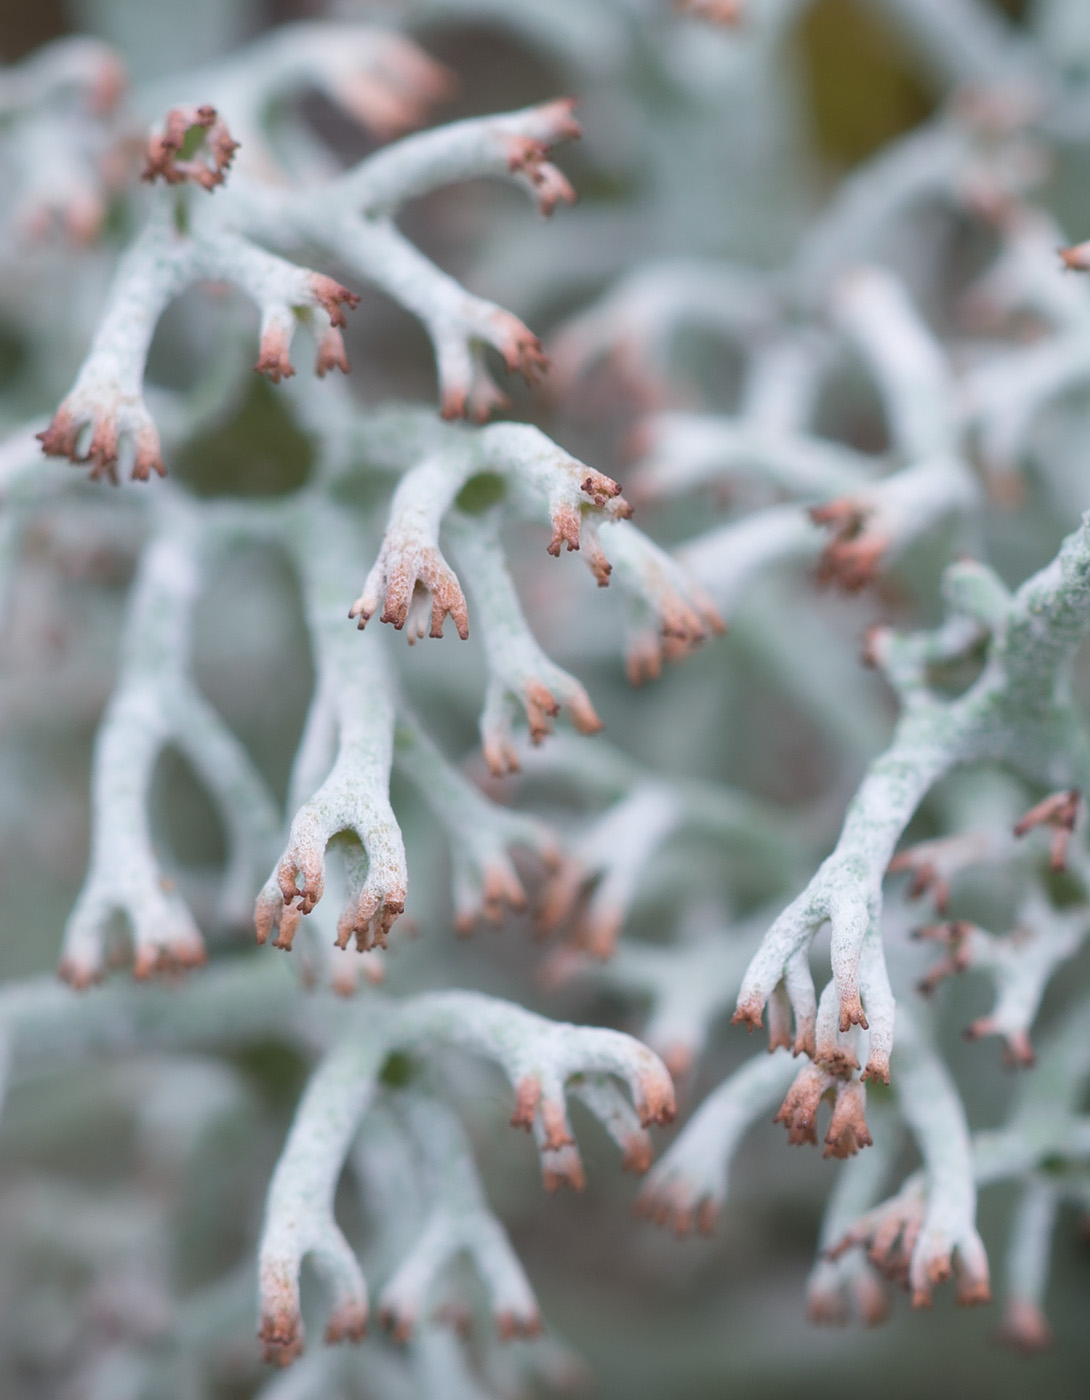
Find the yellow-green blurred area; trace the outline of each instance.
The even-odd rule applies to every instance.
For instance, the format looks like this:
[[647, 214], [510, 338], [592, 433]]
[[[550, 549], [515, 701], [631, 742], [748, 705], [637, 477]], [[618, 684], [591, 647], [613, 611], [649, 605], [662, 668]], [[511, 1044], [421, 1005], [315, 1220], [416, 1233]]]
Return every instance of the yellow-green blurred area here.
[[[814, 136], [820, 155], [839, 168], [855, 164], [927, 117], [934, 106], [934, 95], [927, 90], [909, 64], [901, 40], [871, 7], [853, 0], [818, 0], [803, 15], [798, 37], [813, 117]], [[1022, 19], [1028, 0], [994, 0], [995, 7], [1014, 19]]]
[[821, 0], [805, 14], [798, 34], [813, 116], [814, 137], [821, 156], [839, 165], [851, 165], [865, 158], [890, 140], [927, 118], [934, 100], [906, 64], [898, 38], [872, 13], [852, 0]]

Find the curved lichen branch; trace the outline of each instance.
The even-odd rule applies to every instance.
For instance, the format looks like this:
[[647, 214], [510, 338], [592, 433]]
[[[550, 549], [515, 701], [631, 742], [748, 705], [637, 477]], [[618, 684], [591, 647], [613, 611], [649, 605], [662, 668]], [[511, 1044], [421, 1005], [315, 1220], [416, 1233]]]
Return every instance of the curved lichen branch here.
[[558, 170], [547, 167], [546, 154], [555, 145], [581, 137], [573, 99], [562, 99], [513, 112], [455, 121], [409, 137], [376, 153], [334, 182], [328, 191], [334, 200], [373, 218], [390, 215], [404, 203], [443, 186], [463, 180], [488, 176], [511, 179], [525, 187], [539, 201], [554, 202], [566, 186], [567, 198], [575, 198]]
[[380, 620], [402, 630], [409, 621], [408, 638], [411, 644], [426, 632], [433, 637], [441, 637], [445, 620], [450, 615], [462, 640], [468, 637], [468, 612], [461, 586], [438, 547], [440, 525], [471, 470], [467, 454], [454, 448], [440, 451], [408, 471], [395, 490], [379, 555], [349, 613], [361, 630], [381, 606]]
[[602, 581], [608, 579], [609, 565], [597, 547], [592, 525], [597, 518], [621, 519], [630, 511], [616, 482], [582, 464], [529, 424], [500, 423], [475, 432], [452, 426], [434, 434], [434, 450], [407, 470], [394, 495], [380, 553], [349, 613], [362, 629], [381, 606], [381, 619], [407, 631], [410, 642], [426, 634], [440, 637], [445, 617], [451, 615], [462, 638], [468, 635], [468, 615], [462, 588], [439, 549], [440, 526], [464, 488], [476, 478], [510, 496], [516, 509], [536, 519], [545, 511], [553, 532], [547, 552], [558, 556], [562, 544], [575, 551], [589, 537], [589, 563]]
[[832, 300], [835, 320], [864, 357], [883, 396], [893, 449], [905, 466], [882, 481], [864, 483], [810, 509], [814, 522], [830, 527], [832, 536], [818, 564], [818, 578], [854, 591], [872, 581], [879, 567], [945, 517], [969, 514], [978, 502], [978, 487], [962, 454], [959, 429], [950, 384], [952, 376], [944, 353], [897, 280], [886, 271], [862, 267], [842, 277], [834, 288]]
[[563, 711], [582, 733], [596, 733], [602, 726], [584, 687], [547, 657], [528, 628], [504, 555], [494, 512], [481, 517], [453, 513], [448, 524], [460, 567], [469, 581], [480, 622], [488, 671], [488, 683], [480, 725], [483, 754], [490, 770], [496, 777], [519, 769], [512, 727], [513, 715], [521, 708], [533, 743], [538, 745], [552, 730], [552, 719]]
[[404, 845], [389, 799], [396, 703], [395, 686], [378, 636], [360, 637], [344, 623], [343, 603], [354, 562], [355, 541], [336, 511], [315, 508], [310, 530], [302, 530], [297, 540], [306, 614], [317, 648], [317, 727], [307, 732], [319, 752], [329, 739], [328, 717], [337, 739], [331, 768], [294, 815], [285, 851], [258, 899], [254, 918], [260, 943], [277, 927], [276, 947], [290, 948], [300, 916], [311, 913], [324, 891], [326, 847], [343, 832], [343, 849], [349, 872], [349, 895], [338, 924], [337, 943], [343, 949], [354, 934], [359, 951], [385, 945], [389, 930], [403, 910], [408, 889]]
[[930, 969], [919, 989], [930, 993], [945, 977], [971, 969], [986, 973], [996, 985], [995, 1004], [989, 1013], [974, 1020], [964, 1033], [971, 1040], [996, 1035], [1003, 1037], [1007, 1062], [1022, 1067], [1032, 1067], [1035, 1058], [1030, 1032], [1046, 988], [1057, 968], [1074, 957], [1090, 933], [1090, 917], [1084, 907], [1068, 911], [1055, 910], [1042, 894], [1033, 890], [1019, 907], [1013, 929], [1005, 936], [996, 936], [971, 923], [959, 920], [921, 928], [916, 936], [943, 944], [946, 955]]
[[310, 1257], [329, 1295], [331, 1303], [326, 1341], [361, 1340], [366, 1330], [368, 1314], [367, 1286], [355, 1254], [333, 1218], [334, 1194], [352, 1140], [370, 1102], [382, 1057], [382, 1039], [356, 1033], [328, 1055], [308, 1084], [269, 1187], [259, 1255], [260, 1332], [267, 1359], [286, 1366], [302, 1351], [304, 1336], [300, 1309], [299, 1276], [303, 1260]]
[[116, 482], [123, 453], [128, 454], [133, 477], [144, 480], [153, 472], [165, 476], [157, 430], [143, 398], [144, 365], [158, 319], [168, 303], [193, 279], [193, 248], [184, 240], [177, 240], [169, 221], [161, 218], [150, 223], [121, 259], [90, 349], [70, 393], [58, 409], [49, 427], [39, 435], [44, 453], [90, 463], [92, 478], [103, 476]]
[[973, 1305], [990, 1301], [988, 1259], [975, 1224], [977, 1192], [972, 1143], [961, 1099], [946, 1067], [930, 1043], [928, 1032], [902, 1009], [898, 1011], [897, 1093], [899, 1106], [923, 1156], [924, 1170], [908, 1180], [897, 1197], [862, 1216], [835, 1248], [834, 1254], [854, 1244], [866, 1246], [871, 1260], [884, 1274], [907, 1284], [915, 1307], [930, 1306], [933, 1288], [954, 1276], [960, 1304]]
[[[804, 950], [824, 922], [832, 924], [832, 970], [838, 998], [840, 1030], [868, 1025], [868, 1009], [860, 978], [865, 939], [872, 937], [876, 987], [888, 987], [878, 940], [883, 880], [897, 842], [925, 795], [939, 778], [958, 765], [984, 759], [998, 760], [1051, 787], [1083, 781], [1090, 768], [1090, 741], [1069, 697], [1069, 672], [1074, 653], [1090, 625], [1090, 517], [1064, 543], [1056, 559], [1009, 597], [979, 570], [954, 567], [947, 588], [947, 602], [971, 625], [948, 627], [931, 637], [954, 642], [950, 652], [897, 648], [895, 638], [882, 638], [872, 653], [879, 664], [888, 665], [905, 708], [888, 750], [873, 761], [848, 810], [840, 839], [806, 888], [773, 924], [749, 966], [734, 1019], [757, 1027], [765, 1004], [791, 959]], [[928, 688], [926, 662], [953, 658], [975, 646], [983, 635], [989, 637], [986, 665], [976, 682], [950, 702]], [[872, 1045], [867, 1075], [886, 1078], [889, 1060]], [[880, 1029], [887, 1045], [893, 1029], [884, 1011]], [[915, 669], [899, 663], [914, 657]]]
[[[512, 1004], [472, 993], [434, 993], [396, 1004], [372, 1004], [365, 1024], [351, 1019], [338, 1046], [328, 1053], [305, 1092], [269, 1188], [259, 1262], [261, 1333], [268, 1359], [287, 1365], [303, 1348], [299, 1269], [309, 1256], [332, 1299], [326, 1340], [360, 1339], [367, 1323], [367, 1289], [356, 1257], [333, 1219], [335, 1189], [357, 1129], [371, 1103], [381, 1068], [391, 1055], [420, 1054], [460, 1045], [496, 1060], [516, 1087], [515, 1123], [535, 1131], [548, 1181], [581, 1184], [582, 1172], [565, 1110], [565, 1093], [577, 1093], [623, 1148], [627, 1165], [643, 1170], [651, 1154], [644, 1126], [673, 1117], [673, 1088], [664, 1067], [648, 1049], [620, 1033], [549, 1022]], [[541, 1326], [534, 1296], [501, 1226], [488, 1210], [460, 1126], [441, 1105], [412, 1089], [397, 1105], [421, 1166], [428, 1214], [383, 1292], [383, 1315], [401, 1338], [429, 1321], [426, 1312], [437, 1277], [459, 1253], [469, 1252], [489, 1292], [500, 1336], [534, 1335]], [[618, 1079], [629, 1089], [634, 1109], [619, 1090]]]
[[[956, 700], [944, 701], [927, 686], [921, 663], [931, 658], [923, 651], [917, 673], [892, 668], [905, 708], [889, 749], [873, 762], [848, 810], [840, 838], [807, 887], [771, 927], [745, 976], [735, 1020], [760, 1025], [761, 1011], [791, 958], [807, 946], [826, 919], [833, 925], [833, 975], [840, 1005], [840, 1029], [869, 1023], [861, 988], [861, 956], [868, 931], [876, 931], [882, 912], [882, 882], [898, 840], [929, 788], [953, 767], [981, 759], [997, 759], [1049, 786], [1079, 780], [1090, 767], [1090, 743], [1068, 697], [1069, 664], [1090, 623], [1090, 518], [1065, 541], [1055, 561], [1024, 583], [1012, 598], [962, 568], [953, 572], [946, 600], [973, 623], [967, 630], [954, 629], [954, 656], [991, 632], [985, 668], [978, 680]], [[886, 1078], [886, 1067], [872, 1049], [868, 1073]], [[875, 655], [880, 664], [900, 654], [889, 646]]]
[[[297, 318], [311, 319], [320, 310], [328, 319], [332, 334], [345, 324], [343, 306], [356, 306], [359, 298], [330, 278], [277, 257], [235, 232], [194, 218], [187, 232], [179, 231], [170, 202], [176, 195], [161, 192], [150, 220], [119, 262], [98, 327], [73, 387], [40, 437], [45, 453], [91, 464], [91, 475], [116, 481], [128, 465], [134, 478], [145, 479], [153, 472], [165, 475], [158, 432], [145, 403], [143, 390], [146, 360], [156, 326], [166, 306], [188, 286], [198, 282], [230, 282], [239, 286], [257, 303], [262, 315], [260, 355], [256, 367], [275, 381], [294, 373], [288, 353]], [[342, 363], [343, 354], [323, 340], [319, 350], [318, 372]]]
[[727, 1195], [729, 1167], [743, 1136], [758, 1119], [772, 1111], [797, 1071], [790, 1054], [779, 1048], [771, 1056], [752, 1059], [731, 1075], [704, 1102], [652, 1172], [640, 1194], [637, 1210], [658, 1224], [669, 1224], [682, 1237], [695, 1227], [702, 1233], [710, 1233]]
[[[673, 1086], [666, 1068], [651, 1051], [623, 1033], [551, 1022], [511, 1004], [469, 992], [445, 992], [420, 997], [401, 1006], [396, 1037], [405, 1048], [439, 1042], [476, 1051], [496, 1061], [515, 1089], [516, 1101], [513, 1124], [534, 1132], [546, 1171], [576, 1183], [582, 1178], [564, 1099], [574, 1079], [603, 1076], [619, 1079], [628, 1088], [641, 1125], [671, 1121], [675, 1112]], [[596, 1098], [587, 1103], [593, 1113], [604, 1112], [608, 1129], [613, 1109]]]
[[[571, 942], [595, 959], [604, 960], [613, 956], [623, 926], [642, 887], [646, 885], [650, 862], [667, 840], [691, 817], [683, 800], [666, 783], [649, 778], [637, 784], [581, 834], [574, 847], [577, 862], [570, 867], [568, 881], [554, 888], [552, 901], [544, 907], [540, 920], [545, 930], [563, 921], [575, 910]], [[592, 885], [587, 898], [575, 909], [583, 885]]]
[[201, 583], [198, 519], [177, 505], [163, 514], [158, 535], [146, 551], [132, 595], [123, 645], [121, 676], [97, 735], [92, 776], [94, 822], [89, 872], [66, 929], [60, 973], [79, 987], [103, 974], [112, 916], [123, 913], [130, 928], [134, 973], [143, 978], [162, 966], [187, 966], [204, 960], [203, 941], [181, 896], [159, 867], [149, 826], [148, 802], [156, 761], [170, 743], [179, 748], [218, 803], [228, 829], [232, 855], [224, 892], [226, 910], [235, 915], [240, 902], [251, 895], [256, 872], [268, 858], [278, 824], [271, 798], [243, 748], [213, 707], [199, 694], [188, 672], [192, 612]]
[[445, 759], [414, 718], [401, 711], [395, 737], [395, 764], [413, 783], [441, 823], [451, 845], [455, 928], [466, 934], [480, 918], [493, 925], [500, 922], [506, 910], [524, 910], [528, 896], [510, 855], [518, 848], [535, 854], [546, 872], [545, 904], [549, 901], [548, 889], [563, 876], [566, 864], [558, 838], [552, 830], [534, 817], [494, 804]]
[[383, 1289], [379, 1302], [380, 1318], [398, 1341], [407, 1341], [418, 1325], [429, 1321], [436, 1290], [444, 1274], [461, 1255], [468, 1255], [487, 1290], [491, 1310], [500, 1338], [535, 1336], [541, 1331], [540, 1313], [533, 1291], [503, 1227], [489, 1209], [463, 1129], [454, 1114], [438, 1101], [415, 1091], [398, 1097], [398, 1116], [406, 1126], [418, 1155], [428, 1206], [414, 1242]]
[[1052, 1240], [1060, 1204], [1060, 1193], [1055, 1183], [1043, 1176], [1032, 1175], [1025, 1180], [1014, 1214], [1006, 1264], [1006, 1297], [1000, 1336], [1003, 1341], [1021, 1351], [1031, 1353], [1047, 1348], [1054, 1339], [1043, 1306], [1048, 1281]]
[[102, 231], [124, 159], [122, 102], [128, 77], [119, 54], [105, 43], [85, 36], [69, 36], [41, 46], [21, 61], [0, 69], [0, 119], [4, 135], [6, 233], [10, 242], [41, 246], [59, 230], [77, 249], [94, 243]]
[[471, 119], [406, 138], [373, 156], [325, 187], [320, 198], [286, 196], [263, 211], [265, 225], [295, 232], [299, 241], [317, 243], [353, 272], [383, 289], [425, 324], [435, 352], [443, 417], [471, 416], [483, 421], [506, 400], [489, 375], [484, 356], [486, 346], [498, 352], [507, 368], [533, 383], [548, 364], [538, 340], [515, 316], [491, 302], [470, 294], [417, 250], [398, 229], [393, 216], [404, 201], [457, 180], [490, 175], [511, 179], [527, 188], [545, 213], [574, 195], [567, 181], [545, 157], [552, 145], [580, 134], [569, 102], [560, 101], [510, 114]]
[[628, 521], [609, 522], [606, 542], [625, 601], [627, 614], [626, 671], [634, 685], [660, 676], [663, 659], [675, 660], [689, 653], [711, 636], [724, 634], [726, 627], [716, 607], [693, 570], [661, 548]]

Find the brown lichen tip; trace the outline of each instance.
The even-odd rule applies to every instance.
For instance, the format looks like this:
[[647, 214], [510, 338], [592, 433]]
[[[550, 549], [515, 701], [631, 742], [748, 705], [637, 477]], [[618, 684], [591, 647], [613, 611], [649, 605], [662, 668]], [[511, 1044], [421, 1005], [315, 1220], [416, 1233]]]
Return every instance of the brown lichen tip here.
[[339, 329], [331, 326], [320, 336], [315, 368], [316, 375], [321, 378], [333, 370], [337, 370], [347, 375], [350, 371], [344, 339]]
[[1028, 1032], [1024, 1029], [1004, 1030], [991, 1015], [974, 1020], [963, 1032], [963, 1038], [971, 1042], [997, 1035], [1002, 1035], [1005, 1043], [1003, 1059], [1006, 1066], [1015, 1069], [1030, 1069], [1036, 1064], [1036, 1057]]
[[366, 1336], [368, 1324], [368, 1310], [365, 1304], [353, 1303], [340, 1304], [332, 1313], [324, 1333], [324, 1339], [327, 1344], [346, 1342], [359, 1343]]
[[[192, 181], [208, 191], [223, 183], [239, 144], [231, 138], [229, 131], [213, 106], [174, 108], [167, 112], [162, 133], [155, 133], [149, 139], [142, 179], [150, 183], [161, 177], [167, 184], [177, 185]], [[180, 156], [190, 133], [195, 130], [202, 134], [199, 149], [186, 159]], [[198, 158], [202, 150], [208, 160]]]
[[[118, 466], [122, 438], [128, 438], [133, 450], [131, 475], [134, 480], [147, 480], [153, 472], [162, 477], [166, 475], [157, 432], [145, 409], [136, 414], [130, 406], [127, 414], [116, 403], [89, 406], [85, 412], [71, 406], [67, 399], [57, 410], [48, 428], [36, 435], [45, 455], [66, 458], [77, 465], [90, 464], [90, 480], [106, 480], [115, 485], [119, 482]], [[84, 453], [79, 450], [80, 440], [87, 428], [91, 430], [90, 440]]]
[[916, 847], [910, 847], [894, 855], [887, 869], [888, 874], [909, 873], [911, 878], [907, 893], [910, 900], [918, 900], [930, 891], [937, 913], [945, 915], [949, 906], [950, 888], [948, 880], [940, 874], [925, 852], [929, 843]]
[[334, 279], [323, 274], [314, 272], [309, 275], [308, 282], [316, 304], [326, 311], [332, 328], [343, 329], [347, 324], [347, 319], [343, 308], [356, 309], [361, 301], [360, 295], [349, 290]]
[[1056, 250], [1066, 270], [1082, 271], [1090, 269], [1090, 242], [1086, 242]]
[[93, 963], [66, 956], [61, 959], [57, 971], [59, 978], [77, 991], [83, 991], [93, 985], [102, 981], [104, 976], [104, 969], [100, 963]]
[[814, 524], [830, 527], [832, 537], [820, 556], [815, 572], [815, 580], [820, 586], [833, 585], [849, 593], [859, 592], [873, 581], [890, 542], [884, 535], [867, 527], [868, 510], [850, 498], [842, 498], [810, 508], [809, 513]]
[[580, 550], [581, 518], [578, 508], [565, 504], [554, 507], [551, 513], [552, 535], [546, 551], [555, 558], [560, 555], [562, 545], [566, 545], [569, 552]]
[[505, 1342], [517, 1339], [531, 1339], [541, 1335], [542, 1329], [541, 1315], [536, 1311], [525, 1314], [517, 1314], [510, 1310], [499, 1310], [494, 1315], [494, 1321], [498, 1337]]
[[865, 1120], [865, 1092], [861, 1083], [857, 1081], [847, 1081], [839, 1085], [830, 1125], [824, 1141], [824, 1156], [845, 1159], [856, 1154], [862, 1148], [872, 1145], [872, 1139]]
[[839, 1028], [842, 1033], [848, 1031], [853, 1026], [858, 1026], [864, 1030], [869, 1029], [869, 1023], [864, 1011], [858, 991], [852, 990], [841, 997], [839, 1011]]
[[281, 1368], [288, 1366], [303, 1353], [303, 1335], [301, 1319], [297, 1309], [285, 1309], [274, 1313], [263, 1313], [259, 1333], [264, 1360]]
[[547, 370], [549, 362], [539, 339], [514, 314], [497, 309], [491, 316], [493, 331], [492, 342], [500, 354], [509, 372], [518, 373], [532, 386]]
[[532, 189], [535, 201], [540, 212], [547, 217], [551, 215], [559, 203], [574, 204], [577, 198], [575, 190], [561, 170], [548, 160], [549, 142], [522, 135], [508, 135], [506, 139], [508, 168], [512, 171], [521, 171], [526, 177]]
[[861, 1319], [867, 1327], [878, 1327], [887, 1320], [890, 1314], [890, 1302], [882, 1283], [871, 1271], [867, 1270], [855, 1279], [853, 1290], [856, 1308]]
[[719, 1203], [707, 1195], [696, 1196], [688, 1185], [680, 1181], [670, 1181], [662, 1183], [649, 1183], [640, 1193], [634, 1205], [636, 1215], [660, 1227], [669, 1225], [678, 1239], [684, 1239], [695, 1231], [706, 1238], [712, 1234], [719, 1214]]
[[544, 1145], [551, 1153], [574, 1145], [574, 1140], [568, 1125], [564, 1103], [559, 1100], [545, 1100], [539, 1105], [544, 1133]]
[[912, 937], [921, 941], [937, 942], [945, 945], [947, 951], [944, 957], [930, 969], [917, 985], [917, 990], [924, 996], [930, 996], [945, 978], [961, 973], [969, 966], [970, 960], [968, 941], [974, 925], [961, 919], [923, 926], [913, 931]]
[[199, 935], [195, 934], [191, 937], [175, 939], [164, 945], [139, 945], [134, 952], [132, 974], [136, 980], [149, 980], [153, 975], [174, 973], [203, 965], [207, 959], [206, 949]]
[[567, 1145], [557, 1150], [545, 1150], [542, 1154], [543, 1183], [547, 1192], [552, 1193], [562, 1187], [566, 1187], [580, 1193], [585, 1187], [586, 1181], [584, 1169], [578, 1152], [574, 1145]]
[[661, 1057], [671, 1076], [675, 1080], [684, 1078], [693, 1067], [695, 1060], [694, 1048], [690, 1044], [679, 1041], [675, 1041], [661, 1049]]
[[428, 545], [401, 546], [385, 544], [379, 562], [365, 584], [364, 591], [353, 603], [348, 614], [362, 631], [381, 603], [380, 620], [401, 632], [409, 624], [408, 637], [411, 642], [426, 634], [433, 638], [442, 638], [445, 621], [449, 615], [462, 641], [469, 637], [468, 607], [458, 579], [437, 547]]
[[642, 1131], [629, 1133], [624, 1140], [623, 1148], [622, 1169], [637, 1175], [644, 1175], [651, 1165], [653, 1158], [653, 1145], [648, 1134]]
[[819, 1289], [811, 1288], [807, 1297], [806, 1308], [807, 1321], [816, 1326], [844, 1326], [850, 1321], [850, 1313], [839, 1283], [832, 1286]]
[[958, 1272], [956, 1284], [956, 1301], [959, 1307], [987, 1306], [992, 1300], [992, 1293], [988, 1277], [966, 1272]]
[[773, 1121], [784, 1124], [788, 1132], [789, 1142], [793, 1145], [817, 1145], [816, 1122], [818, 1108], [822, 1098], [831, 1086], [830, 1077], [816, 1065], [808, 1063], [800, 1069]]
[[746, 1002], [740, 1002], [731, 1018], [731, 1025], [745, 1025], [749, 1032], [762, 1028], [763, 1022], [764, 999], [757, 994]]
[[520, 1127], [527, 1131], [531, 1130], [541, 1097], [541, 1087], [539, 1079], [535, 1076], [526, 1076], [519, 1081], [516, 1087], [516, 1099], [514, 1112], [510, 1121], [512, 1127]]
[[676, 8], [680, 11], [711, 23], [728, 27], [735, 27], [741, 23], [744, 18], [744, 0], [675, 0]]
[[625, 912], [621, 907], [597, 907], [587, 912], [579, 922], [575, 935], [578, 946], [591, 958], [600, 963], [610, 962], [617, 950]]
[[663, 649], [661, 639], [653, 633], [645, 632], [631, 638], [626, 648], [625, 668], [628, 681], [632, 686], [639, 686], [659, 679], [662, 673]]
[[833, 1078], [846, 1079], [859, 1068], [858, 1061], [853, 1049], [848, 1045], [842, 1045], [833, 1038], [823, 1038], [822, 1042], [816, 1045], [812, 1059]]
[[482, 875], [480, 906], [478, 913], [487, 922], [494, 925], [499, 924], [508, 910], [518, 912], [526, 909], [527, 899], [525, 892], [514, 871], [502, 864], [496, 864], [486, 868]]
[[580, 99], [573, 96], [566, 96], [545, 103], [538, 109], [541, 116], [548, 121], [551, 128], [549, 139], [551, 144], [582, 139], [583, 132], [581, 125], [574, 113]]
[[673, 1083], [665, 1067], [656, 1065], [641, 1072], [636, 1080], [636, 1107], [642, 1126], [647, 1127], [653, 1124], [663, 1125], [673, 1122], [676, 1116], [676, 1101]]
[[407, 1309], [388, 1305], [380, 1308], [379, 1321], [384, 1330], [388, 1332], [393, 1342], [399, 1345], [403, 1345], [411, 1340], [416, 1321], [415, 1314]]
[[282, 380], [294, 377], [295, 371], [290, 359], [289, 348], [289, 338], [284, 328], [278, 325], [273, 325], [262, 335], [259, 346], [259, 357], [254, 366], [255, 371], [264, 375], [274, 384], [279, 384]]
[[1053, 834], [1050, 853], [1050, 867], [1056, 874], [1065, 870], [1068, 842], [1077, 822], [1081, 804], [1081, 793], [1077, 788], [1051, 794], [1026, 812], [1013, 829], [1013, 834], [1019, 838], [1035, 827], [1047, 826], [1053, 829]]
[[1011, 1298], [1006, 1305], [1003, 1320], [996, 1337], [1000, 1342], [1026, 1354], [1033, 1354], [1052, 1346], [1054, 1338], [1046, 1316], [1037, 1304], [1025, 1299]]

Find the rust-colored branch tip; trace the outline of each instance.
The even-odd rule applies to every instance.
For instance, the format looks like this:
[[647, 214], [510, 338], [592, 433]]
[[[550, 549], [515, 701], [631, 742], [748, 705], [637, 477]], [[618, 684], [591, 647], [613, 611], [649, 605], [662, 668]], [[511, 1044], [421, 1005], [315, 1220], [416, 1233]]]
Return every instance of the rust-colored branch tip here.
[[854, 1155], [863, 1148], [873, 1144], [865, 1119], [865, 1091], [858, 1081], [846, 1081], [839, 1086], [829, 1128], [824, 1141], [824, 1156], [845, 1159]]
[[275, 1313], [265, 1313], [262, 1318], [259, 1333], [264, 1359], [268, 1362], [282, 1368], [288, 1366], [300, 1356], [304, 1350], [302, 1324], [298, 1311], [285, 1310]]
[[1063, 265], [1067, 270], [1082, 271], [1090, 269], [1090, 242], [1085, 242], [1080, 244], [1056, 249]]
[[643, 1132], [637, 1133], [633, 1132], [626, 1137], [623, 1148], [622, 1169], [637, 1175], [645, 1175], [653, 1160], [653, 1146], [649, 1136]]
[[645, 1070], [638, 1078], [637, 1109], [642, 1125], [646, 1127], [652, 1124], [664, 1125], [673, 1121], [676, 1116], [676, 1101], [673, 1083], [669, 1075], [663, 1070]]
[[[172, 108], [165, 116], [162, 132], [153, 134], [149, 139], [142, 179], [150, 183], [162, 178], [169, 186], [192, 182], [209, 191], [224, 183], [238, 146], [214, 107], [204, 106]], [[192, 132], [200, 136], [197, 147], [189, 157], [181, 155]]]
[[758, 996], [745, 1003], [739, 1003], [731, 1018], [731, 1025], [745, 1025], [749, 1032], [762, 1028], [763, 1024], [764, 1000]]
[[516, 1099], [514, 1112], [510, 1121], [511, 1126], [520, 1127], [528, 1131], [532, 1128], [541, 1097], [541, 1087], [539, 1079], [535, 1076], [528, 1076], [520, 1080], [516, 1088]]
[[736, 27], [743, 21], [745, 13], [744, 0], [675, 0], [676, 8], [681, 12], [717, 25], [728, 27]]
[[494, 1321], [498, 1337], [505, 1342], [517, 1339], [532, 1339], [542, 1334], [542, 1321], [539, 1313], [535, 1312], [525, 1315], [519, 1315], [509, 1310], [502, 1310], [494, 1313]]
[[1034, 1354], [1050, 1347], [1054, 1340], [1051, 1328], [1045, 1315], [1037, 1304], [1024, 1299], [1012, 1298], [1006, 1304], [1003, 1320], [997, 1335], [1001, 1342], [1025, 1354]]
[[543, 1183], [547, 1192], [552, 1193], [563, 1187], [579, 1192], [584, 1190], [586, 1183], [585, 1172], [578, 1152], [573, 1145], [567, 1145], [555, 1151], [547, 1150], [543, 1158]]
[[1050, 851], [1050, 867], [1057, 874], [1065, 869], [1068, 844], [1077, 822], [1081, 807], [1081, 793], [1077, 788], [1051, 794], [1031, 808], [1018, 822], [1013, 829], [1013, 834], [1019, 838], [1035, 827], [1047, 826], [1053, 829], [1053, 836]]
[[346, 1342], [358, 1343], [366, 1337], [368, 1323], [368, 1311], [366, 1305], [349, 1303], [336, 1308], [331, 1315], [324, 1334], [324, 1339], [327, 1344]]
[[890, 541], [885, 535], [867, 526], [869, 511], [851, 498], [841, 498], [828, 503], [811, 507], [808, 514], [816, 525], [830, 527], [831, 537], [820, 556], [815, 572], [815, 579], [819, 586], [835, 586], [849, 593], [858, 592], [873, 582]]
[[793, 1145], [817, 1145], [816, 1128], [817, 1111], [822, 1098], [831, 1087], [830, 1077], [818, 1067], [808, 1063], [800, 1069], [773, 1121], [777, 1123], [783, 1123], [787, 1130], [789, 1142]]
[[308, 279], [311, 291], [317, 304], [325, 310], [329, 318], [331, 326], [336, 329], [342, 329], [348, 324], [343, 307], [355, 310], [361, 301], [360, 295], [351, 291], [332, 278], [320, 273], [311, 273]]
[[544, 1130], [544, 1140], [546, 1148], [552, 1153], [575, 1144], [567, 1123], [565, 1107], [560, 1100], [544, 1100], [540, 1106], [541, 1118]]

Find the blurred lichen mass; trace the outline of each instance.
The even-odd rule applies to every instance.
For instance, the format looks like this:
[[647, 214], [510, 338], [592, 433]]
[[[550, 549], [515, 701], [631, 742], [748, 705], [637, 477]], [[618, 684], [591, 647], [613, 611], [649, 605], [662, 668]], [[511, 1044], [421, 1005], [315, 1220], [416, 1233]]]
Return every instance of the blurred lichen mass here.
[[[617, 1400], [954, 1393], [1084, 1395], [1090, 1228], [1090, 735], [1090, 5], [1084, 0], [199, 0], [70, 0], [0, 10], [0, 883], [0, 1066], [0, 1393], [15, 1400], [510, 1400], [588, 1387]], [[1003, 1347], [1036, 1354], [1029, 1371], [1010, 1371]]]

